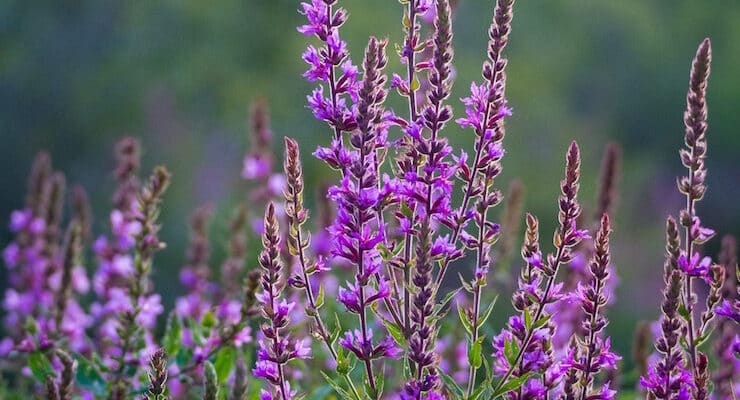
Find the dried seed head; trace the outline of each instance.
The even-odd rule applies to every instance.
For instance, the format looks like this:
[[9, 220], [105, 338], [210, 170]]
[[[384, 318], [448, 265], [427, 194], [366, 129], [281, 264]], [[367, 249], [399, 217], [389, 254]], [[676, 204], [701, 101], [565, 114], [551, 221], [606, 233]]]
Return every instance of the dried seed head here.
[[523, 246], [522, 247], [522, 256], [525, 260], [531, 258], [532, 256], [540, 251], [538, 222], [537, 217], [527, 212], [526, 217], [526, 228]]
[[141, 150], [139, 141], [132, 137], [124, 137], [115, 145], [115, 154], [117, 162], [115, 173], [116, 178], [121, 182], [131, 179], [137, 172], [140, 166], [140, 162]]
[[52, 165], [51, 158], [48, 152], [42, 151], [36, 155], [32, 164], [31, 171], [28, 181], [28, 190], [26, 198], [26, 207], [33, 211], [35, 215], [39, 214], [40, 210], [39, 208], [44, 189], [52, 173]]
[[260, 98], [255, 100], [251, 107], [250, 120], [250, 132], [251, 148], [252, 152], [260, 152], [269, 157], [272, 139], [272, 132], [270, 126], [270, 117], [269, 108], [265, 99]]
[[724, 268], [726, 277], [721, 294], [723, 299], [733, 299], [738, 297], [738, 280], [740, 280], [740, 269], [738, 269], [737, 248], [737, 242], [733, 235], [725, 235], [722, 239], [722, 245], [720, 254], [718, 259], [720, 263]]
[[254, 307], [256, 302], [256, 292], [258, 288], [261, 276], [260, 271], [255, 269], [250, 271], [247, 275], [244, 285], [244, 301], [241, 312], [243, 317], [247, 317], [255, 315], [257, 312]]
[[188, 249], [188, 266], [203, 278], [207, 278], [210, 274], [210, 269], [208, 262], [210, 255], [210, 246], [207, 229], [208, 222], [212, 214], [213, 207], [210, 205], [203, 205], [196, 209], [191, 216], [191, 224], [190, 241]]
[[60, 286], [57, 296], [55, 315], [56, 316], [55, 325], [59, 332], [62, 320], [66, 312], [68, 302], [72, 294], [72, 275], [74, 268], [80, 266], [81, 262], [83, 247], [81, 229], [79, 224], [73, 220], [70, 224], [67, 230], [64, 248], [62, 271]]
[[115, 147], [115, 156], [117, 161], [117, 165], [114, 174], [118, 182], [118, 186], [113, 197], [113, 202], [116, 209], [128, 211], [134, 202], [139, 191], [140, 184], [136, 175], [140, 167], [140, 145], [137, 139], [130, 137], [125, 137], [118, 142]]
[[47, 181], [43, 196], [46, 206], [44, 215], [46, 222], [45, 241], [46, 239], [46, 254], [53, 257], [57, 252], [62, 230], [61, 225], [63, 217], [64, 202], [66, 185], [66, 180], [64, 176], [61, 172], [55, 172]]
[[653, 339], [650, 325], [651, 324], [645, 321], [641, 321], [638, 325], [635, 331], [633, 340], [632, 353], [633, 360], [637, 368], [639, 375], [643, 376], [647, 374], [648, 358], [651, 352], [649, 346]]
[[615, 143], [609, 143], [605, 148], [602, 162], [601, 175], [599, 182], [599, 190], [597, 204], [596, 219], [605, 213], [612, 214], [617, 194], [617, 185], [619, 177], [619, 171], [621, 164], [621, 149], [619, 145]]
[[524, 193], [523, 185], [519, 179], [514, 179], [509, 185], [506, 199], [506, 203], [502, 220], [501, 229], [501, 244], [498, 251], [499, 266], [506, 265], [506, 262], [510, 257], [516, 241], [520, 233]]
[[89, 240], [91, 236], [92, 222], [92, 214], [91, 207], [86, 190], [80, 185], [74, 185], [72, 189], [72, 199], [73, 217], [80, 227], [82, 240], [85, 241]]
[[247, 250], [247, 238], [246, 234], [247, 216], [247, 207], [241, 204], [234, 213], [230, 221], [229, 234], [229, 253], [221, 268], [221, 280], [226, 294], [234, 295], [240, 292], [241, 273], [243, 269]]

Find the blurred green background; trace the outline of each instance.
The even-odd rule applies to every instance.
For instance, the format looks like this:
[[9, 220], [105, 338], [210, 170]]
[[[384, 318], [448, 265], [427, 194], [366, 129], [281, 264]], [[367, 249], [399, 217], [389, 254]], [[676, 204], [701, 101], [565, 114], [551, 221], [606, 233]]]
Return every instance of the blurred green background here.
[[[124, 134], [140, 137], [144, 147], [144, 172], [163, 162], [174, 174], [173, 185], [166, 198], [162, 236], [169, 246], [159, 257], [155, 280], [170, 305], [178, 289], [173, 277], [184, 258], [189, 211], [207, 201], [221, 207], [213, 227], [216, 253], [223, 253], [225, 222], [232, 206], [246, 195], [239, 177], [242, 156], [247, 148], [247, 108], [256, 95], [270, 102], [278, 152], [283, 134], [297, 138], [303, 147], [309, 191], [327, 177], [327, 170], [307, 155], [319, 144], [329, 142], [329, 131], [305, 109], [305, 96], [313, 87], [300, 77], [305, 65], [299, 58], [308, 40], [294, 30], [303, 20], [295, 0], [162, 0], [157, 2], [100, 0], [4, 0], [0, 5], [0, 218], [22, 205], [28, 168], [35, 151], [49, 149], [56, 168], [66, 171], [69, 182], [80, 182], [91, 192], [98, 234], [107, 232], [107, 215], [112, 188], [112, 145]], [[627, 354], [636, 320], [656, 317], [659, 308], [665, 216], [677, 213], [683, 202], [675, 188], [675, 178], [683, 173], [677, 151], [683, 139], [682, 117], [690, 63], [697, 45], [706, 35], [712, 38], [714, 59], [709, 88], [709, 192], [698, 208], [706, 224], [722, 233], [740, 234], [740, 131], [740, 3], [735, 0], [620, 0], [517, 1], [509, 49], [508, 96], [515, 115], [507, 121], [506, 155], [500, 188], [517, 176], [526, 187], [526, 210], [538, 214], [543, 224], [542, 239], [549, 239], [556, 217], [556, 202], [565, 149], [572, 138], [579, 141], [583, 154], [582, 198], [588, 212], [592, 209], [603, 146], [610, 140], [623, 145], [624, 157], [613, 250], [621, 282], [610, 328], [620, 351]], [[467, 94], [471, 79], [478, 81], [494, 0], [462, 0], [454, 21], [456, 82], [451, 103], [458, 114], [464, 110], [458, 99]], [[389, 38], [391, 43], [400, 43], [402, 6], [395, 0], [341, 0], [351, 16], [342, 31], [357, 62], [369, 34]], [[446, 133], [454, 145], [471, 148], [472, 133], [451, 125]], [[401, 71], [396, 55], [392, 53], [390, 71]], [[388, 105], [401, 109], [402, 100], [392, 95]], [[718, 239], [706, 246], [707, 253], [717, 253]], [[3, 247], [11, 237], [3, 229], [0, 242]]]

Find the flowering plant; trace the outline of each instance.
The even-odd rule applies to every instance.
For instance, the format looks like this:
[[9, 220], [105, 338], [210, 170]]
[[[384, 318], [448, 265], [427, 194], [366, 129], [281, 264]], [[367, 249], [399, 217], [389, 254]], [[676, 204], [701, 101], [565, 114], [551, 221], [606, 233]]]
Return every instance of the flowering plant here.
[[[210, 264], [209, 206], [199, 207], [193, 215], [187, 262], [178, 275], [184, 291], [167, 315], [152, 277], [160, 268], [154, 256], [161, 248], [159, 217], [171, 174], [159, 166], [141, 183], [139, 141], [126, 137], [116, 146], [116, 190], [109, 218], [110, 232], [92, 240], [90, 208], [83, 188], [72, 189], [72, 216], [64, 217], [65, 179], [44, 152], [33, 163], [25, 205], [9, 217], [13, 240], [3, 250], [9, 284], [4, 297], [4, 326], [0, 349], [3, 398], [31, 394], [51, 399], [145, 398], [262, 399], [325, 398], [330, 395], [351, 399], [615, 399], [620, 387], [627, 396], [666, 399], [728, 399], [740, 396], [740, 290], [734, 239], [726, 236], [718, 263], [700, 254], [700, 247], [716, 233], [703, 225], [695, 207], [706, 191], [707, 117], [706, 91], [711, 55], [709, 39], [701, 43], [691, 68], [681, 162], [689, 172], [677, 182], [687, 204], [677, 218], [668, 217], [663, 299], [652, 352], [647, 346], [650, 333], [640, 329], [636, 348], [640, 383], [633, 388], [619, 382], [620, 355], [612, 349], [606, 309], [613, 302], [618, 266], [613, 265], [610, 246], [620, 154], [618, 145], [606, 147], [594, 216], [585, 217], [580, 201], [582, 151], [575, 141], [567, 148], [551, 248], [540, 242], [539, 218], [522, 213], [522, 184], [514, 183], [506, 195], [498, 188], [505, 154], [505, 122], [514, 113], [506, 97], [506, 48], [512, 28], [514, 0], [496, 0], [480, 83], [471, 82], [469, 95], [461, 100], [466, 111], [456, 119], [449, 98], [454, 78], [452, 39], [453, 8], [449, 0], [402, 0], [404, 38], [397, 51], [404, 72], [388, 74], [387, 40], [370, 37], [358, 68], [339, 32], [349, 17], [337, 0], [313, 0], [302, 3], [299, 11], [307, 21], [297, 29], [312, 42], [301, 56], [308, 66], [303, 76], [316, 86], [306, 99], [313, 116], [329, 126], [329, 136], [312, 154], [334, 171], [335, 183], [321, 189], [316, 219], [304, 205], [305, 184], [299, 143], [286, 136], [282, 172], [275, 169], [267, 105], [257, 101], [252, 114], [252, 147], [244, 159], [242, 177], [251, 184], [249, 208], [240, 206], [231, 220], [228, 253], [219, 269]], [[521, 219], [525, 224], [521, 267], [515, 280], [504, 273]], [[443, 132], [454, 123], [471, 135], [473, 154], [453, 148]], [[512, 287], [513, 316], [497, 312], [492, 287]], [[399, 96], [406, 105], [401, 112], [385, 104], [388, 96]], [[248, 255], [248, 239], [262, 238], [258, 257]], [[712, 372], [705, 343], [711, 340], [718, 367]], [[505, 198], [506, 206], [497, 223], [493, 213]], [[504, 325], [498, 332], [491, 328], [493, 319]], [[86, 261], [90, 246], [95, 262]]]

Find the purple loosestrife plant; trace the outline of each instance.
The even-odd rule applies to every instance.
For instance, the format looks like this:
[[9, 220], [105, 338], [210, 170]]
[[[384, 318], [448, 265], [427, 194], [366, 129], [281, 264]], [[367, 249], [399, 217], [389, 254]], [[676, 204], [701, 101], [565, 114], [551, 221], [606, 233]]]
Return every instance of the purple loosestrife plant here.
[[[491, 247], [498, 239], [500, 226], [488, 220], [488, 209], [501, 202], [501, 193], [493, 188], [494, 180], [502, 171], [501, 161], [505, 152], [502, 145], [505, 133], [503, 122], [504, 117], [511, 115], [511, 110], [507, 107], [504, 95], [505, 87], [505, 69], [507, 61], [502, 54], [507, 43], [511, 25], [513, 0], [502, 0], [497, 2], [492, 23], [489, 29], [488, 59], [483, 65], [482, 75], [485, 81], [482, 85], [471, 84], [471, 96], [463, 99], [466, 109], [466, 117], [456, 120], [462, 128], [472, 127], [476, 136], [475, 155], [472, 166], [468, 166], [466, 154], [462, 153], [459, 159], [458, 174], [465, 186], [463, 202], [456, 215], [450, 215], [449, 224], [453, 230], [451, 241], [454, 247], [457, 238], [461, 239], [466, 248], [475, 249], [477, 255], [473, 281], [463, 286], [473, 294], [473, 306], [466, 317], [469, 326], [470, 366], [466, 395], [471, 397], [476, 381], [476, 373], [481, 364], [480, 354], [482, 347], [479, 330], [489, 316], [494, 303], [492, 302], [483, 317], [480, 316], [481, 292], [487, 284], [486, 280], [492, 261], [491, 256]], [[459, 254], [451, 253], [442, 258], [435, 283], [437, 287], [441, 285], [449, 262]], [[479, 232], [473, 237], [463, 228], [471, 218], [475, 223]], [[474, 210], [469, 210], [467, 205], [473, 202]]]
[[[619, 382], [606, 313], [617, 277], [611, 261], [610, 242], [620, 151], [616, 145], [607, 145], [593, 221], [583, 217], [578, 199], [581, 161], [579, 146], [573, 141], [567, 151], [552, 250], [548, 253], [540, 243], [538, 218], [528, 213], [521, 252], [524, 262], [516, 282], [507, 282], [509, 260], [522, 211], [522, 184], [512, 181], [503, 215], [492, 216], [504, 197], [497, 188], [503, 160], [504, 121], [512, 113], [506, 101], [506, 49], [511, 29], [513, 0], [496, 0], [480, 83], [473, 83], [457, 119], [448, 101], [454, 81], [451, 0], [403, 0], [403, 36], [397, 48], [403, 72], [387, 77], [386, 39], [369, 38], [360, 72], [339, 33], [349, 14], [335, 0], [309, 0], [300, 5], [307, 22], [298, 31], [317, 40], [301, 56], [309, 66], [303, 77], [317, 85], [307, 99], [313, 115], [331, 127], [331, 139], [313, 154], [337, 172], [338, 182], [319, 185], [318, 218], [311, 219], [304, 203], [305, 183], [298, 142], [285, 137], [284, 171], [277, 171], [266, 102], [253, 103], [249, 148], [241, 172], [248, 185], [249, 210], [241, 203], [230, 222], [227, 252], [218, 269], [212, 268], [208, 227], [210, 208], [197, 209], [192, 220], [190, 246], [180, 275], [185, 294], [176, 300], [160, 336], [159, 315], [165, 311], [152, 279], [154, 254], [163, 247], [157, 222], [169, 174], [160, 166], [143, 186], [139, 181], [140, 147], [137, 140], [125, 137], [116, 147], [118, 183], [109, 217], [111, 232], [93, 243], [98, 266], [93, 276], [91, 297], [84, 265], [85, 244], [91, 235], [91, 214], [84, 190], [75, 186], [71, 196], [71, 217], [65, 218], [65, 177], [53, 169], [49, 155], [41, 152], [34, 163], [25, 204], [11, 215], [12, 240], [3, 253], [8, 275], [3, 307], [5, 327], [0, 345], [0, 397], [43, 396], [48, 399], [202, 398], [208, 400], [324, 398], [333, 390], [339, 397], [356, 400], [614, 399]], [[703, 226], [696, 209], [706, 190], [706, 89], [711, 53], [708, 39], [701, 44], [692, 66], [684, 121], [686, 128], [681, 160], [689, 173], [677, 181], [687, 208], [667, 220], [662, 311], [656, 328], [655, 353], [649, 356], [650, 325], [641, 325], [634, 350], [642, 394], [651, 399], [728, 399], [739, 396], [740, 302], [735, 241], [725, 238], [718, 264], [700, 254], [700, 248], [715, 232]], [[444, 132], [453, 119], [463, 130], [472, 129], [473, 157], [451, 146]], [[497, 317], [493, 314], [496, 288], [513, 288], [514, 315]], [[461, 288], [442, 286], [454, 261], [469, 262], [470, 278], [461, 270]], [[246, 248], [250, 231], [260, 234], [263, 246], [254, 269]], [[404, 98], [401, 113], [386, 107], [387, 85]], [[717, 332], [711, 358], [702, 350], [712, 331]], [[483, 355], [486, 335], [492, 336], [493, 357]], [[453, 300], [457, 302], [459, 320], [447, 317]], [[490, 319], [497, 319], [504, 327], [492, 335]], [[249, 211], [264, 212], [264, 219], [251, 221]], [[460, 205], [453, 207], [453, 193], [460, 193]], [[312, 351], [307, 335], [320, 342]], [[336, 311], [330, 327], [324, 317]], [[593, 240], [584, 226], [594, 226]], [[707, 290], [695, 286], [704, 280]]]
[[[487, 53], [488, 59], [483, 65], [482, 74], [484, 81], [481, 85], [471, 84], [471, 95], [462, 100], [465, 106], [466, 117], [455, 120], [463, 128], [472, 127], [476, 137], [474, 148], [475, 156], [471, 165], [467, 166], [467, 154], [463, 152], [458, 159], [459, 176], [465, 185], [462, 204], [454, 215], [451, 243], [456, 244], [457, 240], [462, 238], [466, 242], [463, 230], [467, 222], [474, 218], [475, 211], [467, 208], [476, 196], [481, 198], [476, 207], [480, 215], [499, 200], [498, 192], [487, 193], [494, 179], [501, 171], [500, 161], [504, 152], [502, 145], [504, 136], [503, 119], [511, 114], [504, 97], [505, 81], [505, 68], [508, 60], [503, 57], [503, 51], [507, 43], [511, 27], [513, 0], [497, 0], [493, 20], [488, 32], [489, 38]], [[451, 255], [440, 261], [440, 269], [435, 280], [436, 287], [442, 283], [449, 263], [455, 256]], [[477, 268], [482, 273], [483, 264], [479, 262]], [[485, 229], [479, 226], [479, 230]]]
[[[717, 398], [727, 399], [740, 397], [740, 326], [740, 317], [736, 310], [740, 310], [740, 286], [738, 282], [740, 278], [736, 253], [737, 243], [733, 236], [727, 235], [722, 239], [722, 249], [719, 259], [726, 272], [726, 279], [720, 296], [725, 299], [723, 305], [719, 306], [716, 311], [719, 318], [716, 329], [718, 336], [713, 346], [714, 354], [719, 361], [718, 366], [712, 378]], [[732, 304], [734, 300], [734, 311]]]
[[[706, 189], [705, 181], [707, 173], [705, 162], [707, 147], [706, 133], [707, 121], [706, 88], [711, 64], [711, 45], [709, 39], [705, 39], [698, 48], [691, 68], [687, 98], [687, 108], [684, 114], [685, 135], [684, 140], [686, 148], [679, 150], [682, 163], [688, 170], [688, 175], [678, 179], [678, 189], [686, 198], [686, 208], [680, 211], [679, 222], [684, 229], [685, 237], [682, 248], [677, 225], [673, 218], [669, 218], [667, 247], [669, 258], [666, 268], [666, 275], [672, 276], [674, 270], [680, 273], [682, 286], [679, 311], [682, 323], [681, 327], [686, 333], [685, 355], [679, 351], [675, 358], [685, 358], [685, 365], [675, 361], [681, 379], [677, 381], [676, 388], [666, 387], [655, 396], [669, 399], [672, 392], [687, 393], [698, 400], [708, 398], [708, 371], [707, 356], [697, 348], [707, 340], [712, 331], [715, 309], [722, 299], [721, 293], [725, 277], [724, 268], [720, 265], [714, 265], [710, 257], [702, 257], [697, 248], [714, 236], [714, 231], [703, 226], [696, 210], [696, 205], [704, 196]], [[655, 378], [670, 379], [672, 359], [651, 368], [642, 385], [649, 390], [655, 391]], [[710, 286], [705, 308], [698, 321], [695, 316], [696, 312], [697, 294], [694, 285], [698, 277]], [[658, 348], [662, 354], [672, 355]]]
[[[561, 182], [561, 195], [559, 199], [559, 227], [554, 236], [555, 252], [543, 257], [538, 240], [538, 223], [535, 217], [527, 215], [527, 231], [522, 253], [526, 263], [518, 289], [513, 298], [513, 305], [520, 315], [511, 317], [505, 329], [493, 339], [494, 351], [494, 375], [500, 378], [494, 389], [495, 394], [508, 392], [507, 396], [516, 399], [528, 396], [544, 396], [558, 385], [560, 379], [567, 368], [565, 364], [554, 360], [552, 352], [551, 336], [556, 327], [550, 321], [551, 315], [547, 310], [548, 306], [560, 300], [562, 284], [556, 281], [557, 274], [561, 266], [570, 263], [573, 259], [573, 249], [584, 239], [589, 237], [588, 232], [577, 228], [576, 221], [581, 212], [581, 208], [577, 201], [580, 171], [580, 156], [578, 147], [574, 141], [569, 147], [566, 157], [565, 177]], [[520, 390], [506, 390], [513, 384], [509, 382], [516, 382]], [[534, 374], [542, 374], [542, 378], [528, 378]]]
[[[382, 72], [387, 62], [385, 55], [386, 42], [371, 38], [367, 47], [363, 64], [364, 74], [358, 96], [356, 123], [358, 127], [350, 137], [350, 162], [340, 185], [330, 188], [329, 197], [337, 203], [338, 213], [334, 224], [330, 229], [336, 239], [334, 255], [346, 259], [358, 268], [353, 281], [339, 289], [339, 300], [349, 311], [359, 315], [360, 329], [355, 332], [346, 332], [345, 338], [340, 339], [340, 345], [355, 354], [364, 365], [371, 397], [378, 398], [377, 385], [373, 368], [373, 360], [384, 357], [396, 358], [399, 351], [390, 337], [375, 345], [369, 325], [368, 312], [373, 303], [387, 299], [390, 295], [390, 285], [387, 279], [380, 274], [382, 259], [378, 245], [384, 241], [385, 227], [376, 210], [382, 206], [383, 194], [378, 188], [376, 161], [378, 141], [384, 127], [382, 123], [383, 111], [382, 105], [386, 95], [384, 87], [386, 79]], [[374, 279], [377, 286], [372, 288]]]
[[[347, 19], [347, 11], [340, 7], [334, 7], [338, 0], [313, 0], [301, 4], [301, 13], [307, 18], [308, 23], [297, 28], [304, 35], [317, 37], [323, 44], [319, 49], [310, 44], [301, 58], [310, 66], [303, 76], [311, 82], [321, 83], [308, 97], [309, 106], [315, 117], [328, 123], [334, 132], [331, 148], [318, 150], [325, 155], [325, 159], [333, 168], [339, 168], [347, 154], [342, 148], [343, 132], [350, 132], [356, 128], [356, 116], [352, 104], [357, 101], [359, 86], [357, 79], [359, 72], [349, 57], [346, 42], [340, 38], [339, 29]], [[328, 93], [325, 98], [325, 86]]]
[[[414, 138], [420, 138], [421, 122], [419, 118], [417, 92], [420, 86], [418, 73], [419, 67], [416, 57], [423, 47], [420, 43], [420, 27], [418, 23], [418, 16], [429, 9], [429, 0], [407, 0], [400, 3], [405, 6], [402, 23], [404, 31], [404, 37], [403, 46], [399, 52], [401, 63], [406, 65], [406, 78], [394, 74], [391, 81], [391, 87], [396, 89], [400, 95], [406, 97], [408, 102], [408, 114], [405, 119], [400, 117], [395, 118], [406, 134], [401, 140], [404, 151], [402, 156], [398, 161], [398, 169], [403, 179], [409, 177], [413, 179], [418, 175], [421, 157], [414, 142]], [[399, 231], [404, 235], [402, 259], [398, 261], [403, 272], [403, 315], [402, 330], [405, 337], [409, 337], [411, 333], [411, 268], [413, 253], [413, 235], [414, 215], [416, 211], [413, 206], [415, 202], [412, 194], [408, 200], [404, 195], [399, 203], [400, 227]], [[443, 78], [438, 81], [440, 87], [446, 84]], [[398, 292], [398, 285], [394, 282], [394, 289]], [[445, 95], [438, 100], [439, 105], [446, 95]], [[443, 68], [449, 68], [445, 65], [439, 66]], [[438, 40], [437, 45], [444, 42]], [[415, 185], [413, 180], [410, 184]]]
[[577, 298], [585, 314], [583, 329], [586, 333], [585, 337], [576, 339], [578, 348], [572, 348], [567, 361], [571, 363], [570, 368], [577, 371], [578, 385], [580, 389], [571, 385], [567, 381], [565, 391], [571, 396], [574, 392], [579, 394], [576, 398], [584, 400], [593, 397], [594, 393], [599, 393], [603, 399], [614, 398], [616, 391], [610, 389], [608, 383], [604, 384], [602, 390], [597, 390], [594, 386], [594, 378], [600, 371], [608, 369], [616, 369], [616, 362], [621, 358], [610, 350], [610, 338], [604, 338], [602, 333], [608, 322], [604, 314], [604, 308], [609, 300], [605, 288], [610, 275], [609, 268], [610, 264], [609, 239], [611, 228], [608, 214], [603, 214], [595, 240], [593, 257], [589, 265], [591, 277], [587, 287], [579, 283], [577, 291]]
[[657, 340], [655, 346], [661, 358], [650, 366], [646, 376], [640, 378], [641, 385], [647, 392], [650, 397], [660, 399], [686, 399], [690, 398], [693, 384], [691, 374], [687, 369], [687, 362], [678, 344], [681, 327], [681, 322], [678, 314], [679, 300], [681, 288], [681, 275], [679, 271], [673, 270], [667, 265], [667, 272], [666, 287], [664, 291], [664, 300], [661, 308], [663, 315], [660, 323], [661, 327], [661, 336]]
[[159, 294], [151, 294], [152, 284], [150, 277], [154, 253], [166, 245], [159, 240], [157, 220], [160, 212], [160, 203], [170, 181], [170, 173], [163, 167], [156, 167], [145, 186], [142, 188], [133, 211], [134, 220], [140, 228], [134, 236], [134, 253], [133, 270], [122, 298], [117, 299], [120, 303], [115, 328], [117, 338], [112, 342], [118, 351], [112, 355], [114, 363], [109, 391], [111, 399], [125, 399], [128, 395], [131, 383], [126, 370], [129, 364], [137, 366], [142, 365], [142, 359], [147, 360], [153, 344], [151, 329], [155, 326], [157, 316], [163, 311]]
[[348, 365], [342, 354], [337, 352], [333, 347], [337, 337], [332, 337], [320, 314], [320, 310], [324, 304], [324, 290], [319, 281], [318, 294], [314, 294], [314, 288], [311, 277], [325, 271], [323, 261], [313, 261], [308, 258], [307, 250], [310, 245], [310, 237], [304, 236], [303, 227], [308, 218], [308, 211], [303, 206], [303, 175], [298, 143], [286, 136], [285, 141], [286, 151], [284, 163], [284, 170], [287, 181], [285, 193], [285, 210], [289, 225], [288, 244], [289, 250], [292, 255], [298, 258], [300, 272], [290, 277], [289, 282], [292, 286], [298, 289], [303, 289], [307, 303], [305, 307], [305, 313], [315, 321], [318, 338], [324, 342], [332, 358], [338, 365], [338, 370], [342, 370], [345, 379], [354, 398], [359, 398], [358, 392], [349, 376]]
[[264, 224], [264, 232], [262, 238], [263, 249], [259, 257], [259, 262], [263, 271], [261, 281], [261, 290], [257, 295], [257, 299], [261, 305], [261, 312], [263, 317], [267, 322], [261, 325], [261, 329], [263, 336], [259, 343], [258, 358], [253, 374], [257, 377], [264, 379], [273, 386], [268, 390], [262, 389], [261, 399], [290, 400], [297, 392], [292, 389], [286, 375], [286, 364], [294, 359], [308, 358], [310, 354], [310, 349], [305, 342], [292, 339], [288, 331], [290, 319], [289, 314], [295, 304], [287, 301], [282, 297], [285, 284], [284, 268], [279, 258], [280, 237], [277, 219], [275, 213], [275, 207], [269, 202], [265, 215]]
[[[563, 292], [573, 292], [573, 296], [567, 296], [565, 300], [557, 303], [557, 311], [553, 312], [553, 321], [558, 328], [553, 339], [553, 344], [557, 352], [565, 352], [573, 335], [576, 334], [584, 338], [587, 334], [583, 321], [585, 317], [583, 309], [577, 295], [579, 285], [587, 285], [591, 280], [591, 273], [588, 264], [593, 255], [594, 248], [589, 240], [584, 240], [575, 252], [573, 260], [565, 271]], [[594, 218], [596, 223], [594, 229], [598, 231], [601, 217], [605, 214], [612, 215], [616, 198], [616, 184], [618, 177], [619, 162], [621, 154], [620, 147], [613, 142], [606, 146], [603, 158]], [[614, 293], [617, 281], [613, 265], [607, 265], [607, 271], [610, 275], [603, 288], [607, 302], [606, 307], [614, 302]], [[582, 213], [581, 220], [587, 219]]]

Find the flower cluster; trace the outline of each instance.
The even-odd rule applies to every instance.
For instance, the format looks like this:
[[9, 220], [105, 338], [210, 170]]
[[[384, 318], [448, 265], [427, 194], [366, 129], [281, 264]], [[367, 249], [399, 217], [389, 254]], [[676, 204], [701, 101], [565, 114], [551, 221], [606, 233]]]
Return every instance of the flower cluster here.
[[613, 398], [616, 391], [609, 390], [609, 385], [605, 384], [602, 390], [595, 391], [594, 384], [594, 376], [602, 370], [607, 369], [615, 370], [617, 361], [622, 358], [611, 351], [609, 338], [603, 339], [601, 335], [608, 322], [602, 309], [608, 303], [608, 295], [604, 292], [610, 273], [608, 269], [610, 264], [609, 243], [609, 236], [611, 229], [608, 214], [603, 214], [595, 241], [594, 255], [589, 266], [589, 270], [592, 275], [588, 286], [578, 285], [577, 297], [585, 315], [583, 323], [584, 337], [577, 339], [577, 345], [570, 348], [568, 359], [572, 373], [569, 377], [578, 377], [577, 383], [580, 388], [576, 387], [576, 383], [569, 379], [566, 383], [564, 390], [570, 395], [580, 392], [580, 398], [587, 398], [595, 392], [602, 393], [603, 398]]
[[[709, 75], [711, 59], [711, 45], [709, 39], [705, 39], [698, 48], [691, 69], [687, 99], [687, 108], [684, 114], [685, 135], [684, 140], [686, 148], [680, 150], [680, 159], [689, 174], [678, 179], [678, 189], [686, 198], [686, 207], [680, 213], [678, 221], [685, 231], [685, 240], [682, 247], [677, 221], [669, 216], [667, 225], [666, 300], [663, 307], [662, 338], [655, 347], [663, 357], [651, 366], [646, 376], [641, 379], [642, 386], [657, 398], [684, 398], [709, 399], [709, 377], [708, 356], [698, 349], [712, 331], [715, 315], [732, 316], [729, 298], [733, 295], [724, 285], [731, 257], [723, 256], [724, 263], [714, 264], [711, 258], [701, 256], [697, 248], [714, 236], [714, 230], [704, 227], [696, 211], [696, 205], [703, 197], [706, 190], [705, 180], [707, 173], [705, 162], [707, 147], [706, 133], [707, 121], [706, 89]], [[696, 315], [697, 298], [694, 283], [698, 277], [709, 285], [705, 308], [697, 320]], [[734, 385], [732, 373], [723, 377], [714, 377], [720, 393], [732, 393]], [[675, 347], [679, 331], [686, 335], [684, 349]], [[723, 341], [731, 346], [730, 334], [723, 333]], [[680, 318], [676, 317], [676, 307], [680, 312]], [[723, 297], [728, 300], [721, 304]]]
[[[562, 288], [563, 284], [556, 281], [558, 271], [562, 265], [566, 265], [574, 260], [573, 249], [584, 239], [589, 238], [588, 231], [577, 229], [576, 221], [581, 212], [577, 199], [580, 162], [579, 148], [574, 141], [569, 148], [566, 158], [565, 178], [561, 183], [561, 195], [559, 201], [559, 227], [554, 236], [555, 252], [543, 257], [539, 244], [538, 221], [533, 215], [527, 215], [527, 226], [522, 252], [526, 265], [522, 270], [518, 288], [514, 295], [512, 303], [521, 314], [510, 318], [505, 329], [493, 339], [494, 375], [502, 377], [494, 390], [500, 390], [513, 375], [524, 381], [520, 391], [509, 390], [507, 396], [512, 399], [541, 397], [557, 389], [563, 376], [578, 361], [577, 354], [570, 354], [568, 358], [559, 360], [555, 357], [552, 344], [552, 337], [557, 328], [551, 320], [552, 306], [563, 299]], [[605, 347], [604, 353], [608, 353], [608, 342], [597, 343], [594, 337], [592, 347]], [[533, 374], [542, 375], [543, 379], [526, 379]]]
[[264, 231], [262, 239], [263, 249], [258, 260], [263, 270], [260, 286], [262, 290], [257, 294], [257, 300], [261, 303], [262, 316], [267, 322], [261, 326], [263, 338], [259, 341], [258, 360], [253, 372], [256, 377], [264, 379], [274, 386], [272, 390], [262, 390], [261, 399], [270, 399], [289, 400], [295, 395], [285, 374], [285, 365], [290, 361], [297, 358], [308, 358], [310, 354], [310, 349], [304, 341], [297, 341], [292, 339], [287, 331], [290, 322], [289, 315], [295, 304], [287, 301], [282, 297], [284, 286], [283, 267], [279, 259], [279, 252], [280, 240], [278, 224], [275, 213], [275, 207], [270, 203], [267, 208], [264, 221]]
[[[593, 255], [594, 248], [589, 240], [584, 240], [576, 250], [572, 261], [564, 272], [562, 292], [571, 294], [556, 304], [557, 310], [553, 312], [553, 321], [558, 328], [553, 339], [553, 344], [557, 352], [564, 353], [567, 349], [574, 334], [585, 337], [587, 333], [582, 323], [586, 317], [578, 294], [580, 286], [588, 284], [591, 280], [592, 274], [589, 268], [589, 261]], [[606, 214], [612, 216], [616, 194], [616, 185], [621, 151], [618, 145], [611, 143], [605, 147], [603, 159], [594, 219], [597, 232], [600, 219]], [[615, 298], [614, 293], [618, 281], [612, 263], [605, 267], [609, 277], [601, 289], [607, 302], [602, 308], [613, 303]]]
[[62, 235], [62, 212], [65, 200], [65, 179], [63, 173], [53, 171], [49, 155], [42, 152], [35, 158], [29, 182], [25, 208], [12, 212], [10, 227], [16, 238], [4, 250], [4, 261], [10, 271], [16, 271], [8, 277], [10, 286], [5, 293], [3, 304], [6, 313], [4, 322], [8, 328], [7, 337], [0, 341], [0, 354], [7, 355], [12, 351], [29, 352], [48, 349], [57, 338], [65, 337], [73, 351], [84, 351], [88, 349], [84, 330], [92, 324], [91, 318], [72, 294], [85, 294], [89, 290], [90, 284], [81, 260], [82, 244], [82, 229], [89, 229], [87, 219], [78, 213], [87, 209], [85, 193], [76, 188], [76, 214], [70, 222], [66, 235]]

